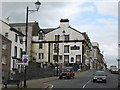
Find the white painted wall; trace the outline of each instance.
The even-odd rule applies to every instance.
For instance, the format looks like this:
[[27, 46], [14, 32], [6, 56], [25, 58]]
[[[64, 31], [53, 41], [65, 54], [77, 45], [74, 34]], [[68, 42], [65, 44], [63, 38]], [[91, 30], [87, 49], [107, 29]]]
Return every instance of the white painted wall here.
[[[11, 42], [12, 40], [11, 49], [11, 66], [10, 70], [12, 70], [13, 66], [13, 61], [12, 56], [14, 56], [14, 47], [17, 46], [17, 58], [20, 58], [20, 49], [21, 47], [24, 51], [24, 44], [20, 44], [19, 40], [19, 36], [18, 38], [18, 42], [15, 42], [15, 35], [16, 33], [10, 30], [10, 26], [9, 26], [0, 21], [0, 23], [2, 23], [2, 32], [0, 32], [4, 37], [6, 32], [8, 33], [8, 37], [7, 37]], [[18, 67], [16, 64], [16, 69]], [[17, 60], [14, 61], [17, 62]]]
[[[45, 35], [45, 41], [55, 41], [55, 35], [60, 35], [60, 41], [63, 41], [63, 30], [65, 31], [65, 35], [69, 35], [70, 36], [70, 40], [84, 40], [84, 38], [82, 34], [81, 33], [74, 30], [70, 28], [68, 28], [68, 24], [69, 26], [68, 22], [63, 22], [65, 23], [60, 23], [60, 28], [57, 29], [53, 31], [46, 34]], [[69, 45], [69, 51], [70, 51], [69, 53], [65, 53], [64, 55], [69, 55], [69, 61], [71, 60], [71, 57], [74, 57], [75, 62], [74, 63], [76, 62], [76, 55], [81, 55], [81, 62], [82, 60], [82, 42], [71, 42], [67, 43], [64, 43], [64, 45]], [[53, 59], [53, 55], [56, 55], [56, 53], [54, 53], [54, 44], [56, 43], [51, 43], [50, 50], [50, 57], [51, 55], [50, 59], [52, 63], [54, 63]], [[49, 54], [48, 49], [48, 44], [47, 42], [44, 46], [43, 51], [44, 54], [45, 52], [44, 56], [44, 58], [45, 56], [44, 61], [48, 60], [48, 52]], [[63, 43], [59, 43], [59, 55], [63, 56], [63, 47]], [[41, 50], [39, 50], [39, 48], [38, 44], [33, 44], [34, 46], [33, 52], [34, 51], [37, 53], [41, 52]], [[75, 46], [73, 45], [80, 46], [80, 50], [71, 50], [71, 46]], [[39, 41], [38, 38], [38, 36], [34, 36], [33, 39], [33, 41]], [[69, 62], [71, 63], [72, 63], [74, 62]], [[36, 59], [39, 60], [38, 58]], [[38, 57], [38, 53], [37, 56]]]

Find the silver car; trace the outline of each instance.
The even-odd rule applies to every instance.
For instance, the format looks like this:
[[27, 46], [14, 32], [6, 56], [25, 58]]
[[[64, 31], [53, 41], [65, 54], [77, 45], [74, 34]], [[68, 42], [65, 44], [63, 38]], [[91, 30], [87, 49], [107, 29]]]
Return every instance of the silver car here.
[[94, 82], [102, 82], [106, 83], [107, 79], [107, 74], [106, 76], [105, 71], [96, 71], [95, 75], [94, 73], [93, 76], [94, 74], [93, 81]]

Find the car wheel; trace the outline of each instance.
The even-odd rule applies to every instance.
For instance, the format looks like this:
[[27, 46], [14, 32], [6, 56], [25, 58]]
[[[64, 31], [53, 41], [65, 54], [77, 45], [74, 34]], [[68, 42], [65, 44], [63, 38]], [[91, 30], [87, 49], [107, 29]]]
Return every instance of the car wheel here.
[[67, 79], [70, 79], [72, 77], [68, 76]]
[[95, 82], [95, 80], [92, 81]]
[[73, 79], [76, 77], [72, 76]]
[[106, 83], [106, 80], [103, 82]]
[[62, 79], [62, 77], [59, 77], [59, 79]]

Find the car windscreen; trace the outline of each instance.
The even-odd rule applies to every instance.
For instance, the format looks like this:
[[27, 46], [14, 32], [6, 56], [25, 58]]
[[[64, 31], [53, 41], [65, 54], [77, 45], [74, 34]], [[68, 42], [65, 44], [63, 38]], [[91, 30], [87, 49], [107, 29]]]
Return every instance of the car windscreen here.
[[105, 76], [105, 73], [103, 72], [96, 72], [95, 76]]
[[70, 69], [62, 69], [62, 72], [70, 72]]

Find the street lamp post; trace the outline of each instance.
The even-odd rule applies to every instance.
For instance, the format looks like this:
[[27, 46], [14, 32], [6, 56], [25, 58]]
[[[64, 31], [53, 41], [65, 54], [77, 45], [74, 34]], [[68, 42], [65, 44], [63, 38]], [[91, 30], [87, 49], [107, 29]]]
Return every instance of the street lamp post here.
[[[26, 20], [26, 33], [25, 46], [25, 53], [27, 56], [28, 51], [27, 53], [27, 38], [28, 26], [28, 14], [29, 12], [33, 12], [38, 11], [41, 4], [39, 1], [39, 0], [36, 2], [35, 1], [36, 10], [29, 10], [29, 9], [28, 5], [27, 7]], [[25, 65], [24, 76], [24, 86], [22, 87], [26, 87], [26, 67]]]
[[119, 62], [120, 64], [120, 59], [118, 59], [118, 88], [120, 88], [120, 65]]

